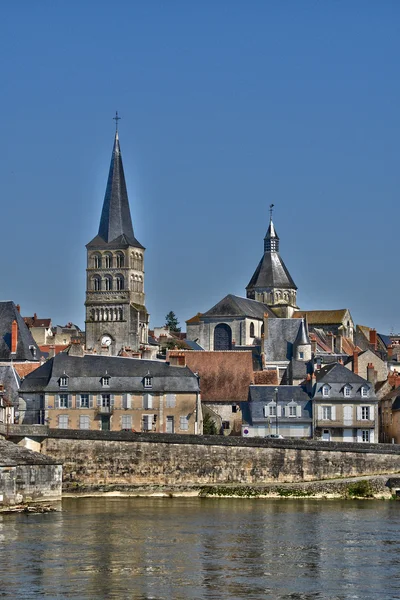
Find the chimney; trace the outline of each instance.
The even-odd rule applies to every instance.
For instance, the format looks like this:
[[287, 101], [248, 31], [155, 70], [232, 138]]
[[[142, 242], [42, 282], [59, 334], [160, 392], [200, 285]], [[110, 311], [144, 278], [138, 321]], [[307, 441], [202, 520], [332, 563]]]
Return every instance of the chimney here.
[[326, 335], [328, 335], [328, 344], [330, 345], [331, 353], [334, 354], [335, 352], [335, 337], [332, 332], [330, 332]]
[[16, 320], [13, 320], [12, 324], [11, 337], [11, 353], [15, 354], [17, 350], [18, 336], [18, 325]]
[[36, 321], [37, 319], [37, 315], [38, 314], [34, 313], [33, 320]]
[[18, 312], [19, 314], [20, 312], [20, 305], [18, 304], [17, 303], [16, 308]]
[[53, 345], [49, 345], [49, 358], [53, 358], [55, 355], [55, 346]]
[[370, 329], [369, 334], [369, 339], [370, 345], [371, 345], [373, 350], [376, 350], [377, 348], [377, 334], [376, 329]]
[[391, 360], [393, 355], [393, 348], [392, 344], [390, 344], [387, 349], [388, 359]]
[[375, 385], [375, 371], [374, 366], [372, 363], [368, 363], [367, 368], [367, 379], [371, 384]]
[[176, 366], [185, 367], [186, 365], [186, 357], [184, 352], [174, 351], [169, 351], [167, 354], [166, 361], [172, 366]]
[[358, 358], [359, 352], [358, 348], [354, 348], [353, 353], [353, 372], [358, 375], [359, 369]]
[[311, 353], [315, 355], [317, 351], [317, 342], [315, 336], [311, 334], [310, 336], [311, 346]]

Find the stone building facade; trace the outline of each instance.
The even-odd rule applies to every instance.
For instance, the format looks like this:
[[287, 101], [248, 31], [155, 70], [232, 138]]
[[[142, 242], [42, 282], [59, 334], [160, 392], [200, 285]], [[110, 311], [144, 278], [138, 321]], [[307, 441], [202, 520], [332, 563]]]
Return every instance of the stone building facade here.
[[[20, 395], [34, 423], [46, 422], [50, 428], [118, 431], [122, 430], [154, 432], [194, 434], [202, 433], [202, 415], [198, 379], [188, 367], [174, 367], [159, 361], [90, 355], [78, 357], [60, 353], [41, 367], [33, 374], [26, 377], [20, 386]], [[39, 407], [34, 411], [31, 407]]]
[[327, 441], [360, 442], [373, 443], [378, 442], [378, 401], [373, 384], [354, 373], [338, 362], [324, 367], [315, 373], [312, 388], [314, 423], [315, 437]]
[[116, 131], [108, 180], [98, 234], [87, 246], [86, 317], [86, 350], [111, 356], [117, 355], [124, 347], [135, 351], [146, 350], [148, 343], [148, 329], [149, 317], [145, 304], [144, 281], [144, 255], [145, 249], [134, 236], [118, 135]]

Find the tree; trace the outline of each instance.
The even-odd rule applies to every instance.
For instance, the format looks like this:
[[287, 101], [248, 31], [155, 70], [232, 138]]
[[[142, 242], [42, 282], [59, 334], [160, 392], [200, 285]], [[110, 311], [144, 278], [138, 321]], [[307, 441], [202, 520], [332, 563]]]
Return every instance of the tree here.
[[165, 326], [169, 328], [170, 331], [179, 333], [180, 331], [181, 333], [181, 328], [178, 326], [179, 322], [174, 312], [170, 311], [166, 316], [166, 321]]
[[215, 422], [212, 418], [209, 413], [204, 414], [203, 425], [203, 434], [206, 435], [217, 435], [218, 433], [217, 427]]

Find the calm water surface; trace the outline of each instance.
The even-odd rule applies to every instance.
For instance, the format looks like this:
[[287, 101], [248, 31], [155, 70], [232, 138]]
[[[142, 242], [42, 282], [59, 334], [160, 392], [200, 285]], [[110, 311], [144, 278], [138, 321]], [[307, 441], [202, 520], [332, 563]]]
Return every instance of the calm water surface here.
[[0, 515], [0, 597], [27, 600], [34, 598], [119, 599], [155, 600], [170, 599], [292, 599], [297, 600], [400, 599], [400, 502], [364, 501], [267, 500], [175, 498], [90, 498], [63, 500], [63, 512], [40, 515]]

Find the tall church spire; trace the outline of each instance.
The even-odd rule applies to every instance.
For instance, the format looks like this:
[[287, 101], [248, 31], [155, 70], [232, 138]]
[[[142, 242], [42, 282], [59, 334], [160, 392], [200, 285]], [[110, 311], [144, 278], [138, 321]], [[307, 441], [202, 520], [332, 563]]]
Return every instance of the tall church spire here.
[[279, 238], [276, 232], [272, 219], [272, 210], [275, 204], [270, 204], [270, 221], [268, 229], [266, 235], [264, 239], [264, 252], [279, 252]]
[[137, 241], [134, 236], [123, 166], [119, 140], [118, 132], [116, 130], [108, 179], [101, 216], [98, 234], [106, 243], [114, 242], [124, 235], [127, 243], [132, 246], [141, 246]]

